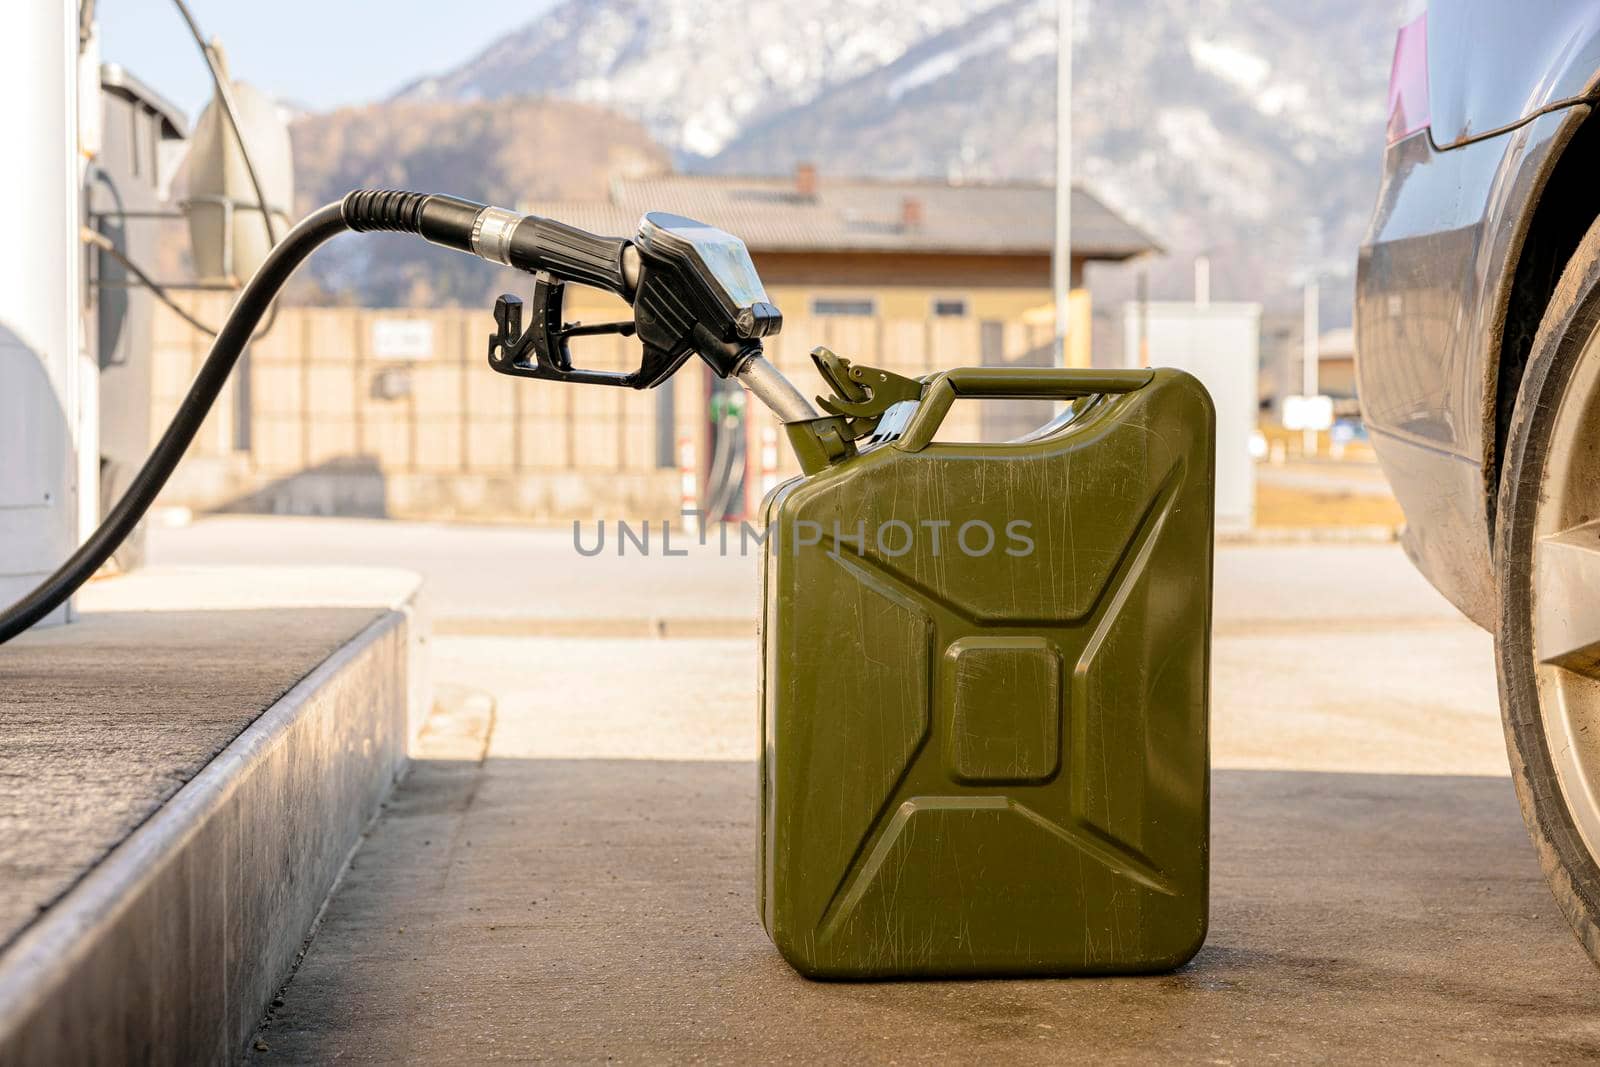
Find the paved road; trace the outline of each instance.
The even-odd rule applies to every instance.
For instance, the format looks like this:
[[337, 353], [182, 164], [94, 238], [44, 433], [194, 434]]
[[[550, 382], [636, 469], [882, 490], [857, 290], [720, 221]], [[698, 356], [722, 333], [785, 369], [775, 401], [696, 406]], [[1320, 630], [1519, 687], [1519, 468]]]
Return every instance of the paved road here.
[[500, 701], [485, 758], [420, 759], [350, 872], [281, 1007], [262, 1032], [259, 1062], [533, 1059], [565, 1061], [1042, 1062], [1322, 1060], [1551, 1061], [1600, 1057], [1600, 982], [1556, 915], [1520, 822], [1504, 767], [1483, 636], [1464, 626], [1421, 631], [1222, 638], [1217, 642], [1212, 931], [1201, 956], [1176, 975], [1144, 979], [963, 983], [817, 984], [795, 977], [775, 954], [756, 920], [753, 879], [755, 784], [748, 642], [444, 638], [436, 646], [441, 671], [493, 689]]
[[[430, 610], [445, 631], [468, 623], [502, 622], [502, 630], [515, 632], [519, 621], [617, 621], [633, 619], [753, 619], [756, 608], [756, 548], [741, 554], [738, 531], [732, 528], [726, 555], [713, 532], [703, 547], [674, 530], [673, 551], [688, 550], [685, 557], [661, 555], [660, 525], [652, 524], [651, 554], [639, 554], [630, 542], [619, 557], [615, 527], [608, 523], [605, 552], [590, 558], [577, 553], [572, 528], [468, 525], [377, 520], [228, 516], [202, 519], [186, 527], [152, 529], [149, 559], [159, 564], [274, 563], [402, 567], [422, 573]], [[1377, 619], [1435, 622], [1457, 620], [1457, 613], [1431, 590], [1393, 544], [1312, 544], [1259, 546], [1222, 545], [1217, 551], [1215, 616], [1219, 624], [1316, 619], [1360, 626]], [[585, 549], [594, 547], [597, 526], [586, 521], [578, 534]]]
[[1328, 493], [1339, 493], [1363, 496], [1392, 497], [1392, 492], [1378, 464], [1354, 464], [1321, 462], [1313, 463], [1300, 462], [1286, 465], [1261, 464], [1257, 468], [1257, 476], [1260, 484]]
[[256, 1062], [484, 1062], [492, 1059], [644, 1062], [1418, 1062], [1592, 1061], [1600, 1052], [1600, 996], [1592, 969], [1560, 925], [1533, 864], [1504, 779], [1221, 770], [1216, 774], [1212, 924], [1207, 947], [1178, 974], [1136, 979], [853, 984], [810, 983], [791, 972], [766, 941], [756, 917], [752, 882], [753, 774], [748, 763], [632, 760], [529, 760], [493, 756], [485, 765], [421, 764], [357, 860], [275, 1017], [260, 1034]]
[[[944, 1061], [1343, 1060], [1555, 1061], [1600, 1058], [1600, 978], [1567, 933], [1545, 889], [1515, 806], [1498, 725], [1489, 639], [1462, 621], [1416, 577], [1393, 546], [1225, 547], [1218, 557], [1218, 633], [1214, 653], [1214, 867], [1211, 935], [1199, 958], [1175, 975], [1140, 979], [819, 985], [796, 977], [770, 947], [754, 914], [754, 655], [750, 641], [440, 635], [434, 643], [437, 677], [493, 694], [496, 713], [443, 717], [355, 864], [254, 1054], [260, 1062], [525, 1059], [659, 1061]], [[436, 610], [614, 614], [628, 606], [683, 610], [662, 584], [593, 581], [561, 553], [559, 533], [375, 525], [363, 540], [370, 562], [419, 565], [435, 584]], [[156, 550], [166, 562], [218, 557], [235, 534], [251, 551], [299, 557], [363, 524], [263, 527], [260, 520], [229, 520], [161, 533]], [[683, 584], [727, 613], [745, 572], [707, 561]], [[473, 552], [474, 542], [519, 552]], [[530, 565], [497, 573], [507, 557]]]

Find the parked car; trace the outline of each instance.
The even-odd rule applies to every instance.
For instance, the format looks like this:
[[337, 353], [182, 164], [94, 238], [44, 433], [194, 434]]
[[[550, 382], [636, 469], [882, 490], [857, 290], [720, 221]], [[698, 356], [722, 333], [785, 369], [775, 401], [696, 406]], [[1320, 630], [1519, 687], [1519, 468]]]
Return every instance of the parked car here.
[[1494, 633], [1502, 711], [1516, 793], [1551, 888], [1584, 948], [1600, 963], [1600, 220], [1600, 4], [1590, 0], [1437, 0], [1398, 36], [1390, 87], [1388, 139], [1377, 206], [1360, 255], [1357, 288], [1357, 374], [1366, 427], [1407, 519], [1403, 544], [1421, 571], [1472, 620]]

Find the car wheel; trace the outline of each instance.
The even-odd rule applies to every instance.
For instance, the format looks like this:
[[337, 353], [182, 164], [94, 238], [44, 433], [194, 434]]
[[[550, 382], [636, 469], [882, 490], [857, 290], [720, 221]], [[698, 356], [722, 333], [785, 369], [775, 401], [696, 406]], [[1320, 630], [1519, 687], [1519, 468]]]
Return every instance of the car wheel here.
[[1502, 472], [1495, 544], [1500, 602], [1496, 649], [1501, 705], [1513, 776], [1522, 812], [1557, 902], [1590, 957], [1600, 964], [1600, 687], [1600, 225], [1591, 228], [1565, 270], [1540, 326], [1515, 404]]

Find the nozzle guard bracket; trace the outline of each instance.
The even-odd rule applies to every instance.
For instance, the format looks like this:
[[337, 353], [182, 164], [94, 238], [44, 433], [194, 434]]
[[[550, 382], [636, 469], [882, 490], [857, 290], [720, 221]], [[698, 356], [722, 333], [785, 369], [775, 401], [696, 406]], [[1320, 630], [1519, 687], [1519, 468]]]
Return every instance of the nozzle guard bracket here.
[[494, 312], [496, 327], [488, 342], [488, 362], [492, 369], [508, 375], [566, 382], [643, 389], [653, 387], [672, 374], [690, 353], [686, 350], [673, 357], [646, 344], [640, 368], [630, 372], [592, 370], [574, 366], [568, 341], [571, 337], [604, 335], [633, 336], [637, 329], [633, 320], [590, 324], [562, 322], [565, 283], [544, 270], [535, 273], [531, 323], [523, 330], [524, 300], [512, 294], [502, 294], [496, 301]]

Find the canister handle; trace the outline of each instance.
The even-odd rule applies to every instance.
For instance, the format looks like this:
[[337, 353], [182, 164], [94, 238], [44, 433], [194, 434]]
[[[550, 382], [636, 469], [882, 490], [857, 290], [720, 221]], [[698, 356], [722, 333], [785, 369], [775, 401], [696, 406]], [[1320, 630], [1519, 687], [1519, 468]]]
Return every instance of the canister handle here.
[[916, 452], [929, 445], [956, 398], [1024, 399], [1029, 398], [1070, 399], [1090, 396], [1134, 392], [1149, 384], [1154, 375], [1147, 369], [1101, 370], [1066, 368], [978, 368], [957, 368], [935, 375], [927, 381], [916, 411], [902, 436], [893, 445], [903, 451]]

